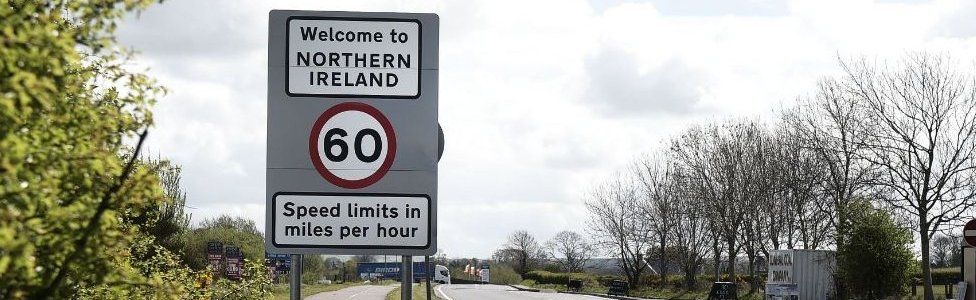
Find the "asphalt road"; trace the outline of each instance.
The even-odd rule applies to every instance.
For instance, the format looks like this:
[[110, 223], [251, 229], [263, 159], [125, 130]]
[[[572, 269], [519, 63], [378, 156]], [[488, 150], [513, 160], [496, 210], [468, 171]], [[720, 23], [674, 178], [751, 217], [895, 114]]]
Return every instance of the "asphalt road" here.
[[583, 295], [579, 295], [556, 293], [534, 292], [523, 292], [508, 286], [496, 285], [455, 284], [454, 284], [452, 285], [439, 285], [435, 287], [439, 296], [448, 300], [469, 300], [467, 299], [488, 300], [529, 299], [536, 300], [580, 300], [584, 299], [591, 300], [606, 300], [603, 298]]
[[363, 285], [361, 286], [355, 286], [331, 292], [324, 292], [307, 297], [304, 299], [319, 300], [349, 300], [353, 299], [358, 300], [385, 300], [386, 295], [399, 285]]

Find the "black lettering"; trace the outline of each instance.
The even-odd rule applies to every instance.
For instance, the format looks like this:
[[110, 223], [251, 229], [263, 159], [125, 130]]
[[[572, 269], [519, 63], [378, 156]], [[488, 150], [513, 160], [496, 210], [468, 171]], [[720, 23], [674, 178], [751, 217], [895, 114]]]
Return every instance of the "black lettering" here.
[[296, 236], [300, 234], [299, 231], [300, 231], [299, 226], [285, 226], [285, 235], [288, 236]]
[[317, 27], [301, 27], [300, 29], [301, 35], [303, 40], [314, 40], [316, 33], [318, 29]]
[[340, 72], [331, 72], [332, 81], [331, 79], [332, 86], [340, 86], [341, 84], [340, 75], [342, 75], [342, 73]]
[[375, 68], [380, 67], [380, 63], [379, 54], [375, 54], [375, 53], [369, 55], [369, 66]]
[[357, 41], [362, 42], [372, 42], [372, 34], [368, 32], [358, 32], [356, 37]]
[[293, 208], [295, 204], [292, 202], [286, 202], [283, 207], [285, 212], [282, 214], [287, 217], [290, 217], [294, 215], [294, 210]]
[[334, 53], [334, 52], [329, 54], [329, 65], [332, 66], [339, 66], [339, 59], [340, 55], [338, 53]]
[[367, 84], [367, 82], [366, 77], [364, 73], [359, 73], [357, 76], [355, 86], [366, 86]]
[[398, 66], [398, 68], [410, 68], [410, 57], [409, 53], [408, 55], [399, 54], [397, 55], [398, 61], [397, 60]]
[[370, 73], [370, 81], [369, 86], [382, 86], [382, 74], [380, 73]]
[[300, 66], [308, 66], [309, 64], [309, 59], [310, 53], [305, 51], [303, 56], [303, 52], [297, 52], [297, 65]]
[[356, 53], [355, 55], [354, 53], [355, 65], [357, 67], [366, 67], [367, 65], [367, 60], [368, 56], [364, 53]]
[[324, 72], [317, 72], [318, 76], [318, 85], [328, 85], [328, 73]]

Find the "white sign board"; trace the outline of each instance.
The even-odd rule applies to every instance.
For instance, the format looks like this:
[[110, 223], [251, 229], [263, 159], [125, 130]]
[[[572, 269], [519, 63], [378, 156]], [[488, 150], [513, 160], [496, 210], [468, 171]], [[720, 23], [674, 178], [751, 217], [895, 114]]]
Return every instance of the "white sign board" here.
[[325, 245], [332, 247], [366, 248], [370, 247], [394, 245], [405, 247], [426, 247], [430, 242], [430, 202], [428, 197], [423, 195], [384, 195], [293, 193], [278, 193], [273, 200], [273, 212], [275, 216], [272, 237], [274, 244], [279, 247], [293, 247]]
[[293, 17], [288, 20], [287, 51], [288, 56], [287, 91], [291, 96], [310, 95], [321, 95], [347, 97], [374, 96], [416, 98], [420, 92], [421, 26], [418, 20], [386, 20], [346, 18]]
[[490, 280], [490, 269], [488, 268], [482, 268], [480, 271], [480, 281], [484, 283], [488, 283]]
[[268, 16], [268, 67], [265, 249], [270, 253], [358, 255], [381, 254], [408, 255], [431, 255], [436, 252], [438, 159], [442, 148], [438, 122], [438, 58], [439, 20], [437, 14], [369, 12], [272, 10]]
[[790, 250], [773, 250], [775, 251], [770, 251], [768, 263], [768, 271], [767, 284], [789, 284], [793, 283], [793, 252]]

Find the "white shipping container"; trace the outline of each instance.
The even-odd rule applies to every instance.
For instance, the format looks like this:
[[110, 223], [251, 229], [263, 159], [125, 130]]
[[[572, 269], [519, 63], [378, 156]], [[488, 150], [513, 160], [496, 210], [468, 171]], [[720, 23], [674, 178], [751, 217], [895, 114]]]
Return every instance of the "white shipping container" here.
[[767, 279], [766, 299], [789, 299], [798, 296], [799, 299], [834, 299], [834, 274], [836, 270], [836, 256], [834, 251], [820, 250], [772, 250], [767, 261], [769, 273]]

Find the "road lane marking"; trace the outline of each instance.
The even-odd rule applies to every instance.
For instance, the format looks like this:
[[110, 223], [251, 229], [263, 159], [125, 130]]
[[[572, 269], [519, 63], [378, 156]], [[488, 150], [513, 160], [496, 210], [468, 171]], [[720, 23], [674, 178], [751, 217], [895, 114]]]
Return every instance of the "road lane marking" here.
[[435, 288], [435, 292], [440, 293], [443, 299], [444, 298], [446, 300], [454, 300], [448, 296], [447, 295], [442, 289], [443, 285], [439, 285]]

